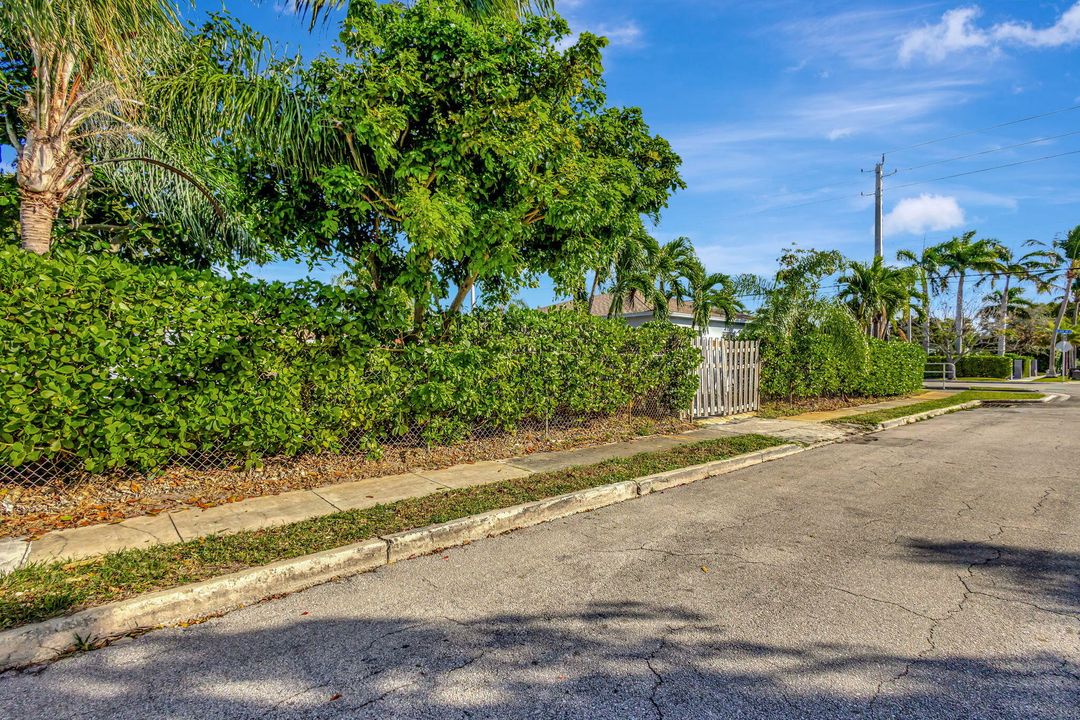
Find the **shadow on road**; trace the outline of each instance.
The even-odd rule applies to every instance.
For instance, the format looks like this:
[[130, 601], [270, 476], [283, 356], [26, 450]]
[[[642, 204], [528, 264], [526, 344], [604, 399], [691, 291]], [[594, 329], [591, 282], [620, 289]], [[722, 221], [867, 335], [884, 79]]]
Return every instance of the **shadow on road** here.
[[969, 568], [992, 586], [987, 591], [999, 595], [1007, 594], [1055, 611], [1080, 616], [1080, 554], [981, 542], [935, 542], [912, 540], [907, 545], [913, 552], [913, 559], [918, 562], [953, 565], [961, 573], [967, 576]]
[[841, 641], [803, 645], [762, 642], [686, 611], [644, 604], [593, 605], [578, 613], [497, 615], [470, 622], [434, 617], [423, 620], [288, 617], [272, 629], [228, 634], [214, 623], [182, 631], [161, 631], [117, 647], [64, 661], [36, 676], [23, 675], [0, 680], [0, 707], [10, 706], [14, 717], [249, 718], [589, 718], [993, 718], [1072, 718], [1080, 700], [1078, 668], [1051, 652], [997, 660], [955, 656], [922, 659], [919, 653], [892, 653]]

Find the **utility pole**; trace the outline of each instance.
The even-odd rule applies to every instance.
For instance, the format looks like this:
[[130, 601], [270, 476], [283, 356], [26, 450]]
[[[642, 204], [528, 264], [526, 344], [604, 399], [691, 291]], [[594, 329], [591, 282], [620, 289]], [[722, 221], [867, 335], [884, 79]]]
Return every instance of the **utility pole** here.
[[[885, 155], [883, 154], [880, 162], [876, 163], [873, 171], [875, 175], [875, 189], [874, 193], [875, 201], [875, 257], [884, 258], [884, 253], [882, 223], [883, 193], [883, 178], [895, 174], [896, 170], [888, 174], [884, 174]], [[864, 197], [868, 193], [863, 193]], [[864, 169], [863, 172], [869, 172]]]

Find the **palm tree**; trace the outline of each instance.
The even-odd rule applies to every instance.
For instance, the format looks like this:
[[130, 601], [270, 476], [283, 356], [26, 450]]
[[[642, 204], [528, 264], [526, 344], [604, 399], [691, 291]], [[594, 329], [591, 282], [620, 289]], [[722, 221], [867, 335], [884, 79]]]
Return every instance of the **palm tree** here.
[[1074, 283], [1080, 276], [1080, 225], [1074, 228], [1063, 238], [1056, 238], [1052, 244], [1053, 264], [1063, 270], [1062, 298], [1055, 321], [1050, 341], [1050, 348], [1049, 352], [1050, 364], [1048, 375], [1053, 376], [1057, 374], [1057, 366], [1055, 361], [1058, 338], [1058, 333], [1062, 325]]
[[669, 301], [673, 299], [682, 302], [685, 293], [682, 281], [699, 263], [691, 242], [685, 237], [678, 237], [662, 245], [654, 238], [643, 232], [624, 243], [614, 264], [614, 280], [611, 291], [612, 302], [609, 308], [609, 318], [621, 314], [626, 299], [633, 300], [639, 297], [652, 308], [655, 320], [667, 318]]
[[681, 280], [701, 265], [691, 242], [687, 237], [680, 236], [660, 246], [652, 259], [651, 270], [661, 293], [670, 298], [682, 300], [682, 285]]
[[910, 274], [907, 270], [884, 265], [883, 259], [879, 256], [869, 263], [853, 261], [848, 263], [847, 272], [837, 280], [841, 286], [838, 297], [845, 302], [862, 325], [869, 336], [881, 339], [886, 337], [892, 318], [910, 297]]
[[[1002, 267], [1003, 255], [1003, 248], [995, 239], [975, 239], [976, 231], [970, 231], [936, 246], [934, 250], [938, 263], [946, 271], [941, 275], [942, 287], [953, 277], [957, 278], [956, 309], [953, 331], [955, 335], [955, 349], [957, 358], [963, 354], [964, 306], [964, 291], [968, 272], [988, 273], [998, 273]], [[975, 283], [976, 287], [986, 280], [985, 276]]]
[[701, 334], [705, 334], [708, 330], [711, 318], [716, 313], [722, 314], [726, 322], [745, 308], [736, 296], [736, 281], [724, 273], [708, 273], [701, 263], [697, 262], [689, 268], [685, 278], [688, 300], [693, 305], [692, 326], [698, 329]]
[[1014, 317], [1025, 316], [1036, 304], [1025, 296], [1023, 288], [1017, 287], [1010, 287], [1006, 293], [1001, 290], [994, 290], [983, 297], [984, 306], [979, 309], [979, 316], [988, 321], [1000, 320], [1003, 307], [1007, 317]]
[[[268, 85], [244, 84], [244, 78], [224, 71], [206, 42], [185, 33], [173, 0], [4, 0], [0, 5], [0, 99], [9, 143], [15, 147], [22, 248], [40, 254], [51, 249], [53, 223], [60, 208], [95, 176], [123, 190], [148, 215], [173, 219], [200, 242], [236, 245], [246, 234], [224, 211], [222, 196], [229, 193], [223, 174], [209, 163], [214, 132], [208, 125], [196, 129], [194, 118], [210, 118], [217, 127], [228, 119], [235, 131], [279, 121], [281, 105], [264, 104], [282, 99]], [[307, 124], [292, 122], [287, 129], [290, 138]], [[241, 38], [231, 37], [233, 54], [241, 53]], [[263, 105], [255, 105], [247, 91], [256, 91]]]
[[[992, 294], [998, 298], [999, 304], [997, 312], [998, 338], [997, 354], [1004, 357], [1006, 350], [1006, 338], [1010, 305], [1014, 297], [1010, 284], [1014, 278], [1020, 282], [1030, 281], [1039, 276], [1039, 272], [1051, 269], [1049, 262], [1053, 259], [1045, 250], [1034, 251], [1017, 258], [1012, 250], [1002, 246], [999, 251], [1001, 260], [1000, 266], [992, 281], [996, 282], [1000, 278], [1003, 282], [1003, 291]], [[1028, 240], [1027, 245], [1036, 244]]]
[[939, 262], [933, 247], [923, 249], [920, 255], [916, 256], [911, 250], [900, 250], [897, 254], [897, 259], [909, 262], [908, 271], [913, 277], [919, 288], [918, 292], [912, 294], [919, 299], [924, 351], [929, 352], [930, 344], [930, 312], [931, 290], [939, 281], [938, 274]]
[[143, 62], [154, 43], [168, 44], [167, 38], [182, 32], [172, 4], [161, 0], [117, 0], [113, 2], [86, 0], [13, 0], [0, 4], [0, 29], [5, 64], [16, 69], [4, 76], [5, 105], [14, 106], [25, 130], [21, 139], [9, 112], [5, 116], [8, 139], [16, 149], [16, 175], [20, 201], [21, 240], [23, 248], [40, 254], [49, 250], [54, 219], [63, 203], [86, 184], [92, 175], [79, 141], [87, 133], [96, 133], [100, 122], [112, 117], [129, 120], [136, 107], [134, 87], [145, 70]]

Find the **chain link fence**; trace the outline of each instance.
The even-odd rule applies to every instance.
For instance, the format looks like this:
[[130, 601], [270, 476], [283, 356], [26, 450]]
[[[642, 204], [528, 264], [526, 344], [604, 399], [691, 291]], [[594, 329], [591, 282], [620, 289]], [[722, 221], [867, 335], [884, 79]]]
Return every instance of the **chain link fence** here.
[[638, 397], [609, 413], [584, 413], [556, 407], [544, 417], [525, 418], [507, 429], [485, 420], [454, 424], [454, 437], [449, 441], [436, 422], [416, 423], [402, 431], [348, 432], [340, 436], [334, 450], [248, 456], [231, 452], [211, 442], [185, 454], [177, 454], [150, 470], [127, 465], [100, 474], [88, 472], [79, 456], [59, 454], [14, 466], [0, 466], [0, 536], [40, 534], [50, 529], [98, 523], [191, 507], [207, 507], [252, 497], [478, 461], [512, 458], [533, 453], [621, 441], [650, 434], [678, 432], [691, 426], [685, 414], [654, 394]]

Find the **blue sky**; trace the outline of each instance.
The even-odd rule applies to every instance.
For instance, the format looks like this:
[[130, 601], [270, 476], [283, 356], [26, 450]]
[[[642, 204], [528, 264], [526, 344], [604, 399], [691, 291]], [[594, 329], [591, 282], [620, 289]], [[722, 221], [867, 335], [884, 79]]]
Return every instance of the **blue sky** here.
[[[654, 130], [669, 139], [681, 156], [688, 189], [675, 195], [655, 233], [662, 239], [688, 235], [711, 271], [770, 273], [780, 249], [788, 245], [838, 249], [855, 259], [873, 255], [873, 215], [871, 174], [861, 173], [887, 152], [887, 168], [901, 171], [886, 180], [885, 254], [933, 243], [971, 228], [1016, 247], [1027, 238], [1047, 239], [1080, 223], [1080, 154], [942, 180], [936, 178], [1080, 149], [1080, 108], [911, 149], [916, 144], [1025, 117], [1080, 105], [1080, 3], [1026, 1], [901, 3], [705, 0], [564, 0], [557, 5], [574, 29], [607, 35], [612, 43], [605, 55], [610, 102], [641, 106]], [[283, 2], [231, 0], [224, 7], [272, 37], [309, 57], [331, 47], [335, 30], [331, 24], [310, 34]], [[276, 264], [252, 271], [263, 277], [288, 280], [307, 273], [306, 268]], [[553, 296], [548, 285], [522, 293], [529, 304], [547, 304]], [[1001, 151], [1006, 145], [1075, 133]], [[199, 1], [198, 10], [220, 9], [221, 3]], [[964, 160], [917, 167], [975, 153], [984, 153]]]

